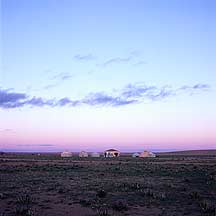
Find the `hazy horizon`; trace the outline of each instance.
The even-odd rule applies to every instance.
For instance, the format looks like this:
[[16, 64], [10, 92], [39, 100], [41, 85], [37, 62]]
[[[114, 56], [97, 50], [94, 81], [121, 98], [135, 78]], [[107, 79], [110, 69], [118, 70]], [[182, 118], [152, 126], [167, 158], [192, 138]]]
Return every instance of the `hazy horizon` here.
[[[26, 144], [24, 145], [19, 144], [21, 145], [17, 145], [17, 148], [1, 148], [0, 151], [7, 153], [7, 152], [22, 153], [57, 153], [65, 151], [69, 151], [72, 152], [77, 153], [81, 151], [94, 152], [103, 152], [109, 148], [79, 148], [75, 148], [68, 146], [57, 148], [53, 148], [53, 145], [49, 144], [34, 145], [30, 145]], [[170, 152], [187, 151], [206, 150], [210, 151], [212, 150], [216, 150], [216, 148], [197, 148], [191, 149], [190, 147], [186, 148], [151, 148], [151, 146], [147, 147], [135, 148], [126, 148], [128, 147], [115, 148], [115, 146], [109, 147], [111, 148], [117, 149], [121, 152], [126, 153], [138, 152], [142, 152], [146, 150], [154, 152]]]
[[216, 149], [216, 39], [216, 1], [212, 0], [171, 1], [129, 0], [92, 1], [46, 0], [2, 0], [0, 23], [1, 30], [0, 47], [0, 151], [47, 151], [82, 150], [102, 151], [109, 148], [114, 148], [124, 151], [160, 150], [164, 151], [196, 149]]

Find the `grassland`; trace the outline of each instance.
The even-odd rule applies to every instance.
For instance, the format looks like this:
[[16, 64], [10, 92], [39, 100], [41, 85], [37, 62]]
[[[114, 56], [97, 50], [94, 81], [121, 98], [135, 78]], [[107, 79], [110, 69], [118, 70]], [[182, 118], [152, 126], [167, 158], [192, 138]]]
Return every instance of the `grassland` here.
[[214, 154], [171, 154], [161, 154], [155, 158], [132, 158], [127, 155], [117, 158], [112, 159], [106, 158], [85, 158], [81, 159], [76, 156], [69, 159], [63, 159], [57, 154], [7, 154], [0, 155], [0, 216], [38, 216], [65, 216], [70, 215], [79, 216], [108, 215], [112, 216], [131, 215], [141, 215], [180, 216], [184, 215], [197, 216], [205, 215], [216, 216], [216, 158]]

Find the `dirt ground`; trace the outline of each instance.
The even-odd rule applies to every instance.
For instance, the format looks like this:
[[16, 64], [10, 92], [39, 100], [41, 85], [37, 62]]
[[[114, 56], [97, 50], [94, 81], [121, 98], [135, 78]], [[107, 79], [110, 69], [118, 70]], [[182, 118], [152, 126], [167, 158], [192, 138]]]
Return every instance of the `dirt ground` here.
[[181, 215], [196, 216], [207, 215], [212, 216], [216, 216], [216, 157], [212, 155], [168, 155], [162, 154], [155, 158], [131, 158], [128, 154], [117, 158], [79, 158], [76, 155], [69, 159], [62, 159], [59, 154], [16, 154], [8, 153], [0, 155], [0, 216], [65, 216], [69, 215], [76, 216], [107, 216], [138, 215], [183, 216]]

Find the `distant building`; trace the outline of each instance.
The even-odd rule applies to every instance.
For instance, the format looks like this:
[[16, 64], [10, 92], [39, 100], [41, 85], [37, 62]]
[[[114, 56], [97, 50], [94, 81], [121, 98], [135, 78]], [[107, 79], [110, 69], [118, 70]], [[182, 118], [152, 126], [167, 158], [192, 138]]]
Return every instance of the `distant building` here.
[[104, 152], [104, 157], [119, 157], [120, 156], [120, 152], [117, 150], [113, 149], [109, 149]]
[[79, 157], [88, 157], [88, 153], [84, 151], [82, 151], [79, 153]]
[[132, 157], [139, 157], [141, 155], [138, 153], [134, 153], [133, 152]]
[[72, 152], [66, 151], [65, 151], [61, 153], [61, 157], [68, 158], [68, 157], [72, 157]]
[[92, 154], [91, 152], [91, 157], [100, 157], [100, 154], [97, 152], [93, 152]]
[[150, 158], [148, 157], [155, 157], [157, 156], [153, 153], [149, 151], [145, 151], [147, 150], [143, 151], [144, 152], [140, 153], [139, 157], [143, 157], [142, 158], [146, 157]]

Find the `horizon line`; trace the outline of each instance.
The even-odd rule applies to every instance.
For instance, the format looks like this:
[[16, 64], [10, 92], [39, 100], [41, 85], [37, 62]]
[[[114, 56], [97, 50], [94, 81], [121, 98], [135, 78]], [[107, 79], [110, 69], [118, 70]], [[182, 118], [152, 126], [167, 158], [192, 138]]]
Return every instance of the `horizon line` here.
[[[176, 150], [172, 149], [162, 150], [163, 149], [153, 150], [149, 150], [156, 153], [167, 153], [178, 152], [195, 151], [216, 151], [216, 148], [211, 148], [213, 149], [183, 149], [179, 150], [175, 149]], [[29, 150], [24, 151], [14, 150], [10, 151], [12, 150], [0, 150], [1, 153], [57, 153], [64, 152], [60, 150], [58, 151], [37, 151], [31, 150], [27, 151]], [[141, 152], [146, 150], [148, 149], [143, 149], [142, 151], [138, 150], [139, 151], [120, 151], [123, 153], [128, 153]], [[98, 152], [100, 153], [105, 151], [105, 150], [103, 151], [85, 151], [90, 153], [94, 152]], [[78, 153], [84, 150], [79, 150], [81, 151], [69, 151], [73, 153]]]

